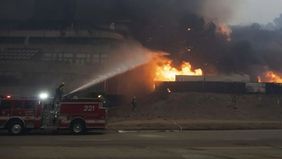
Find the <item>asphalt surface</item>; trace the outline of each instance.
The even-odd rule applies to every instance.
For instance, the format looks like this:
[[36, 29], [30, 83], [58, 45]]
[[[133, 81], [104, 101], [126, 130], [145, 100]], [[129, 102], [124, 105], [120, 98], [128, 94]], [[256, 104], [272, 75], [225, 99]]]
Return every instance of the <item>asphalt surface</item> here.
[[127, 132], [121, 131], [118, 133], [113, 132], [102, 134], [91, 133], [86, 135], [75, 136], [67, 134], [52, 135], [48, 134], [32, 134], [20, 136], [10, 136], [4, 133], [0, 134], [0, 159], [63, 159], [73, 159], [77, 158], [82, 159], [92, 159], [94, 158], [109, 159], [113, 158], [128, 159], [150, 158], [155, 159], [163, 158], [178, 159], [282, 159], [282, 130], [243, 130], [241, 131], [194, 131], [172, 132], [155, 132], [151, 131], [141, 132]]

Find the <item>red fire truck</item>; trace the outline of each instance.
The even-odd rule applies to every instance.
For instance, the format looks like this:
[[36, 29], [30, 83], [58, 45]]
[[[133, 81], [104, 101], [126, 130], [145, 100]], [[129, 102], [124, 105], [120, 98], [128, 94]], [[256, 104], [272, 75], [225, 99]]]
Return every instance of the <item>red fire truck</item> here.
[[69, 99], [63, 100], [54, 107], [54, 104], [50, 104], [53, 102], [42, 101], [35, 99], [14, 99], [10, 97], [9, 98], [5, 98], [0, 101], [0, 128], [7, 129], [13, 135], [18, 135], [22, 133], [26, 130], [39, 129], [54, 129], [58, 130], [63, 129], [69, 129], [75, 134], [80, 134], [90, 129], [105, 129], [106, 123], [107, 109], [103, 105], [103, 103], [96, 99]]

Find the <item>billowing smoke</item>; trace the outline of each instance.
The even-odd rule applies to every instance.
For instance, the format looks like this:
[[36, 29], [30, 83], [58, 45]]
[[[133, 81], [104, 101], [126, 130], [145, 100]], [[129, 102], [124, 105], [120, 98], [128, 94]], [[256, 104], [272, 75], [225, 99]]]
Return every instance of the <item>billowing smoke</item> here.
[[[197, 68], [202, 68], [207, 73], [213, 73], [248, 74], [254, 77], [258, 76], [262, 71], [271, 70], [281, 72], [282, 40], [281, 17], [275, 19], [273, 23], [263, 26], [256, 24], [249, 26], [234, 26], [229, 29], [226, 24], [230, 21], [238, 5], [243, 5], [245, 0], [141, 0], [67, 0], [26, 0], [28, 5], [23, 5], [18, 9], [13, 8], [14, 3], [23, 3], [18, 0], [0, 1], [0, 20], [9, 20], [9, 15], [12, 20], [19, 19], [25, 22], [13, 26], [26, 28], [33, 27], [44, 28], [53, 27], [62, 29], [89, 29], [106, 25], [116, 24], [115, 31], [120, 32], [127, 37], [132, 37], [148, 48], [171, 53], [170, 58], [177, 64], [183, 61], [189, 61]], [[120, 24], [128, 27], [128, 29], [118, 29]]]
[[248, 64], [245, 68], [250, 68], [254, 72], [258, 73], [258, 71], [267, 70], [272, 70], [277, 72], [281, 72], [282, 70], [281, 68], [282, 64], [280, 60], [282, 57], [282, 29], [277, 26], [278, 29], [268, 30], [258, 24], [254, 24], [246, 27], [234, 27], [233, 32], [233, 36], [236, 41], [234, 42], [244, 55], [243, 61]]
[[218, 35], [212, 36], [207, 36], [208, 34], [204, 35], [208, 39], [207, 41], [201, 40], [198, 46], [194, 50], [194, 54], [190, 55], [190, 58], [197, 62], [199, 64], [204, 64], [208, 67], [206, 69], [215, 68], [216, 72], [246, 74], [250, 75], [255, 78], [265, 72], [271, 70], [277, 72], [282, 72], [281, 68], [282, 64], [280, 60], [282, 57], [282, 30], [277, 23], [278, 19], [276, 18], [274, 22], [275, 29], [266, 29], [265, 27], [258, 24], [253, 24], [249, 26], [232, 26], [232, 32], [230, 37], [231, 41], [225, 41], [220, 39]]
[[[282, 40], [281, 18], [276, 18], [272, 24], [267, 25], [272, 27], [272, 29], [266, 29], [258, 24], [253, 24], [249, 26], [232, 26], [228, 27], [225, 23], [232, 19], [233, 11], [243, 1], [224, 1], [220, 0], [212, 1], [195, 1], [191, 0], [181, 1], [172, 0], [163, 2], [155, 1], [155, 5], [147, 5], [151, 7], [146, 7], [146, 3], [135, 4], [140, 6], [140, 10], [136, 10], [136, 14], [132, 14], [133, 18], [130, 27], [132, 35], [137, 39], [143, 43], [146, 47], [171, 53], [171, 57], [174, 61], [176, 65], [184, 60], [192, 62], [196, 68], [203, 68], [206, 73], [211, 74], [215, 73], [234, 74], [249, 74], [254, 80], [265, 71], [272, 70], [277, 72], [281, 72], [282, 64], [280, 61], [282, 54]], [[132, 12], [137, 8], [132, 6]], [[146, 9], [143, 13], [141, 9]]]

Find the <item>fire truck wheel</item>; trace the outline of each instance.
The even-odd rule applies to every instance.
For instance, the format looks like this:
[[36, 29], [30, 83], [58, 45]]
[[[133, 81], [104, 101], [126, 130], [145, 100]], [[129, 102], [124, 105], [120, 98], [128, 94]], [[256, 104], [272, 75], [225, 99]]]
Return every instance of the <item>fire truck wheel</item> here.
[[82, 134], [85, 130], [85, 126], [84, 122], [79, 120], [76, 120], [72, 122], [71, 129], [74, 134]]
[[23, 124], [19, 121], [12, 121], [9, 125], [8, 130], [11, 135], [21, 135], [19, 134], [23, 133], [23, 128], [24, 130]]

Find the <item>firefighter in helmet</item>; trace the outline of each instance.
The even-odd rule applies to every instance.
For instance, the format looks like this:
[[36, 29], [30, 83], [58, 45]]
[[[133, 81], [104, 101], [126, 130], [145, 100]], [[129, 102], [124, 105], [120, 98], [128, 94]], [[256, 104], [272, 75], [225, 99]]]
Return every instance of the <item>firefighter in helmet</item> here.
[[53, 106], [54, 115], [53, 119], [53, 123], [54, 125], [57, 121], [57, 119], [59, 115], [59, 104], [60, 102], [63, 98], [64, 91], [63, 90], [64, 85], [65, 85], [63, 81], [56, 89], [54, 98], [52, 108]]
[[132, 99], [131, 103], [132, 107], [132, 111], [135, 111], [137, 106], [137, 99], [135, 95]]
[[99, 102], [103, 102], [104, 104], [105, 100], [105, 97], [104, 99], [103, 95], [98, 95], [98, 100]]
[[63, 99], [63, 95], [64, 93], [63, 89], [65, 85], [63, 81], [59, 86], [60, 87], [56, 88], [54, 99], [54, 104], [58, 103], [59, 102]]

